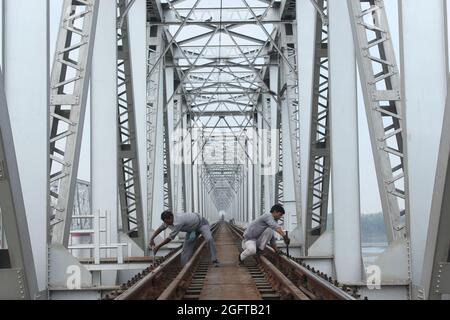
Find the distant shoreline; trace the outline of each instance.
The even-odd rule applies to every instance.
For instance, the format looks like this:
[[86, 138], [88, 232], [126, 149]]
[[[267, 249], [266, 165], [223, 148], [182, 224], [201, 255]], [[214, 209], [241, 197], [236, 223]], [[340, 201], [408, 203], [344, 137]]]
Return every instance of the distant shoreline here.
[[360, 245], [362, 245], [362, 247], [372, 247], [383, 248], [388, 246], [388, 243], [384, 242], [364, 242]]

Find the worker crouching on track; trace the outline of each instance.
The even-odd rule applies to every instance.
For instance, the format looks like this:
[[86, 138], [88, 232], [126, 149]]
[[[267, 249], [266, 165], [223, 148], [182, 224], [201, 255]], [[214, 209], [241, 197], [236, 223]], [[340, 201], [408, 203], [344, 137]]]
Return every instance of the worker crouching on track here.
[[[217, 267], [220, 265], [217, 259], [216, 249], [212, 235], [209, 223], [207, 220], [196, 213], [178, 213], [174, 214], [170, 211], [164, 211], [161, 216], [163, 223], [154, 233], [150, 241], [149, 247], [154, 250], [155, 255], [159, 250], [159, 249], [170, 242], [175, 239], [179, 232], [186, 232], [186, 236], [182, 250], [181, 259], [181, 264], [184, 266], [192, 256], [198, 235], [202, 234], [209, 251], [212, 263]], [[155, 246], [154, 238], [168, 228], [172, 231], [167, 239], [166, 239], [159, 245]]]
[[270, 214], [264, 214], [251, 223], [246, 230], [244, 234], [244, 238], [242, 242], [243, 251], [238, 257], [240, 264], [248, 257], [263, 251], [269, 242], [273, 249], [277, 252], [276, 240], [274, 231], [280, 234], [283, 238], [287, 246], [290, 242], [289, 238], [278, 224], [277, 221], [286, 213], [282, 206], [277, 204], [272, 207]]

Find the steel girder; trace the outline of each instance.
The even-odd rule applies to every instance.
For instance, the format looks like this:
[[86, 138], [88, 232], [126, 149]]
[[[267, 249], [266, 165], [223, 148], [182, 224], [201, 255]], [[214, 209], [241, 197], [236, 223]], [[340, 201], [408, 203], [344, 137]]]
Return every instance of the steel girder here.
[[[174, 211], [185, 212], [187, 207], [186, 180], [186, 165], [185, 144], [181, 135], [180, 135], [173, 138], [174, 146], [176, 150], [174, 157], [178, 157], [179, 160], [174, 159], [175, 166], [175, 170], [173, 173], [174, 180], [175, 190], [173, 190], [175, 203], [174, 207]], [[174, 113], [173, 115], [174, 129], [177, 133], [179, 129], [183, 133], [186, 126], [186, 112], [184, 112], [185, 104], [181, 101], [176, 100], [174, 103]]]
[[64, 0], [56, 49], [51, 76], [50, 115], [50, 186], [56, 186], [55, 190], [50, 189], [50, 201], [52, 212], [50, 222], [51, 242], [68, 246], [76, 181], [80, 154], [82, 134], [85, 115], [92, 56], [98, 11], [98, 0], [88, 0], [84, 1], [72, 0]]
[[132, 70], [131, 53], [129, 34], [128, 13], [131, 3], [127, 0], [116, 0], [117, 6], [117, 70], [118, 84], [117, 88], [118, 134], [118, 184], [123, 232], [129, 236], [141, 249], [145, 249], [145, 238], [143, 214], [143, 207], [141, 195], [141, 185], [139, 167], [139, 161], [137, 145], [137, 133]]
[[[283, 157], [283, 138], [282, 115], [282, 111], [279, 104], [273, 97], [266, 97], [266, 102], [268, 110], [270, 114], [271, 129], [268, 135], [270, 152], [270, 163], [273, 177], [269, 179], [272, 188], [273, 186], [273, 198], [270, 199], [271, 202], [276, 203], [283, 204], [284, 196], [283, 190], [284, 186]], [[268, 70], [268, 75], [270, 83], [270, 90], [278, 93], [280, 88], [280, 71], [274, 67], [270, 67]]]
[[0, 300], [13, 299], [36, 299], [38, 292], [38, 286], [27, 220], [23, 198], [12, 133], [4, 86], [3, 71], [0, 69], [0, 211], [2, 227], [5, 232], [7, 243], [7, 249], [0, 249]]
[[433, 196], [424, 261], [423, 273], [423, 277], [426, 299], [441, 300], [443, 296], [450, 294], [450, 233], [448, 232], [450, 225], [450, 165], [450, 81], [450, 77], [448, 77], [447, 90], [447, 102], [444, 115], [443, 128], [439, 151]]
[[[162, 16], [170, 17], [163, 22], [155, 24], [154, 28], [162, 28], [165, 39], [165, 49], [160, 51], [159, 58], [149, 67], [150, 75], [163, 59], [166, 67], [175, 68], [179, 77], [179, 85], [175, 89], [171, 97], [166, 97], [164, 103], [171, 103], [176, 95], [187, 101], [186, 116], [189, 134], [184, 137], [182, 143], [187, 139], [192, 140], [191, 147], [192, 167], [200, 161], [205, 163], [220, 164], [206, 153], [216, 132], [220, 133], [229, 132], [236, 140], [236, 145], [223, 146], [225, 159], [222, 165], [226, 165], [228, 158], [233, 156], [233, 151], [245, 164], [250, 142], [256, 148], [257, 141], [242, 139], [247, 129], [267, 121], [260, 108], [261, 96], [265, 95], [274, 100], [279, 110], [280, 102], [278, 89], [274, 91], [266, 80], [270, 66], [277, 67], [281, 59], [291, 71], [296, 71], [295, 56], [289, 60], [278, 46], [276, 38], [278, 34], [278, 27], [290, 22], [281, 19], [281, 6], [286, 10], [292, 10], [292, 5], [285, 7], [284, 2], [268, 1], [260, 8], [250, 7], [246, 1], [242, 0], [243, 5], [237, 10], [229, 10], [221, 6], [219, 18], [213, 4], [210, 8], [198, 7], [199, 0], [190, 8], [182, 8], [179, 1], [163, 4]], [[207, 172], [200, 166], [201, 180], [209, 186], [220, 180], [213, 172]], [[256, 37], [250, 36], [242, 30], [242, 26], [248, 24], [258, 29], [261, 35]], [[282, 169], [277, 174], [277, 199], [281, 200], [283, 195], [282, 182]], [[243, 183], [245, 172], [241, 172], [238, 176], [231, 176], [228, 180]], [[228, 185], [235, 197], [239, 197], [239, 192], [234, 185]], [[282, 136], [279, 141], [274, 141], [274, 147], [281, 149]], [[187, 33], [186, 28], [203, 28], [201, 33], [199, 30]], [[165, 142], [166, 149], [165, 154], [170, 156], [167, 142]], [[275, 196], [275, 177], [271, 191]], [[203, 19], [208, 12], [214, 15]], [[194, 130], [202, 133], [194, 136]], [[231, 18], [237, 14], [239, 19]], [[170, 26], [178, 25], [178, 29]], [[244, 21], [242, 14], [246, 17]]]
[[329, 128], [330, 124], [329, 117], [331, 103], [329, 97], [329, 60], [328, 37], [328, 0], [311, 0], [317, 7], [317, 17], [315, 31], [314, 73], [312, 99], [311, 130], [308, 180], [308, 187], [306, 211], [306, 225], [305, 250], [306, 254], [310, 246], [325, 232], [327, 224], [330, 181], [330, 133]]
[[[173, 209], [172, 184], [171, 158], [171, 154], [172, 150], [170, 146], [170, 136], [169, 131], [173, 130], [173, 128], [169, 128], [168, 113], [168, 103], [167, 90], [168, 89], [164, 88], [163, 97], [163, 114], [164, 130], [163, 153], [163, 158], [164, 182], [163, 186], [164, 192], [164, 209], [174, 210]], [[167, 80], [166, 73], [167, 72], [163, 71], [163, 84], [167, 86]], [[165, 64], [163, 61], [163, 70], [165, 70]]]
[[157, 27], [147, 24], [147, 44], [148, 48], [147, 61], [149, 72], [147, 72], [147, 158], [147, 182], [148, 186], [147, 190], [148, 213], [147, 226], [148, 230], [152, 230], [152, 217], [154, 198], [154, 184], [156, 173], [156, 164], [157, 158], [156, 149], [156, 145], [158, 121], [158, 113], [163, 111], [160, 107], [163, 99], [161, 92], [163, 84], [163, 67], [160, 59], [158, 59], [162, 53], [164, 42], [163, 44], [162, 33], [163, 31], [161, 27]]
[[147, 0], [147, 21], [150, 22], [159, 22], [163, 19], [161, 19], [162, 15], [162, 10], [161, 1], [157, 0]]
[[[242, 24], [254, 24], [258, 23], [252, 14], [247, 8], [239, 7], [229, 7], [219, 8], [212, 7], [208, 8], [198, 8], [190, 17], [190, 21], [187, 21], [187, 24], [206, 25], [210, 25], [231, 24], [235, 25]], [[252, 8], [260, 21], [267, 24], [282, 23], [279, 19], [280, 16], [279, 7], [274, 5], [271, 11], [266, 11], [266, 7], [254, 7]], [[164, 24], [180, 24], [187, 16], [192, 8], [177, 8], [177, 10], [164, 10]]]
[[[291, 26], [292, 31], [289, 35], [285, 28], [282, 29], [280, 39], [284, 58], [279, 62], [282, 66], [280, 75], [281, 87], [280, 98], [281, 96], [281, 109], [288, 113], [288, 123], [284, 130], [289, 130], [289, 141], [283, 141], [290, 146], [290, 152], [293, 177], [293, 184], [295, 205], [295, 223], [297, 228], [301, 228], [302, 224], [301, 215], [301, 179], [300, 172], [301, 168], [300, 163], [300, 117], [298, 87], [297, 56], [297, 47], [296, 28]], [[285, 182], [284, 189], [288, 187]], [[286, 160], [283, 166], [286, 167]]]
[[385, 219], [386, 232], [389, 243], [398, 240], [405, 240], [409, 238], [408, 223], [408, 192], [407, 171], [405, 158], [406, 138], [403, 113], [403, 99], [401, 89], [400, 75], [390, 32], [383, 0], [348, 0], [350, 18], [356, 49], [356, 53], [361, 79], [372, 147], [382, 206]]

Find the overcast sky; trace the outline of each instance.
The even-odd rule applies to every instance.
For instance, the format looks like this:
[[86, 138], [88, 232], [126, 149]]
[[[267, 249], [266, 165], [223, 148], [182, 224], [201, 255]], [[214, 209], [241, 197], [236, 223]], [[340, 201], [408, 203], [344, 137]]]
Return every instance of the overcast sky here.
[[[369, 213], [382, 211], [378, 194], [378, 190], [371, 149], [364, 107], [361, 92], [359, 98], [360, 107], [359, 108], [359, 124], [360, 146], [360, 162], [361, 196], [361, 208], [363, 213]], [[399, 41], [397, 5], [397, 0], [385, 0], [386, 7], [394, 44], [397, 56], [397, 61], [399, 61]], [[53, 52], [57, 34], [62, 0], [51, 0], [51, 52]], [[83, 148], [81, 157], [79, 177], [84, 180], [89, 180], [90, 175], [89, 164], [89, 143], [85, 143], [89, 136], [89, 128], [85, 128]], [[89, 118], [87, 118], [85, 123], [89, 125]]]

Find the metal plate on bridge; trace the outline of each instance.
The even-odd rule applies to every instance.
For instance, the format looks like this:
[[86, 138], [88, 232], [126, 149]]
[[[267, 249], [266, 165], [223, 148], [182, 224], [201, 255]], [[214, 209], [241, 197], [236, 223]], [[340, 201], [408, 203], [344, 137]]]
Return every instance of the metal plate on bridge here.
[[437, 281], [434, 286], [436, 291], [441, 294], [450, 294], [450, 263], [448, 262], [441, 262], [443, 263], [439, 263], [439, 266], [437, 275], [438, 277]]
[[0, 300], [25, 300], [25, 291], [23, 275], [22, 271], [18, 269], [4, 269], [0, 271]]

